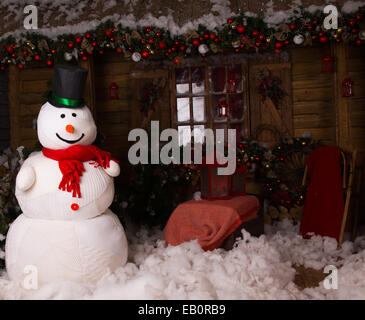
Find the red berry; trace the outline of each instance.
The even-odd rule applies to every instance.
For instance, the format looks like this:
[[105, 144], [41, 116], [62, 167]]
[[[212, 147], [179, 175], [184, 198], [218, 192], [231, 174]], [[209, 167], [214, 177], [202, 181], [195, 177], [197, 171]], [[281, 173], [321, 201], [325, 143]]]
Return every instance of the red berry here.
[[210, 37], [212, 40], [215, 39], [216, 36], [213, 32], [212, 34], [211, 32]]
[[145, 28], [146, 33], [150, 33], [152, 31], [152, 27], [149, 26]]
[[92, 46], [96, 47], [95, 46], [98, 44], [96, 42], [92, 42]]
[[112, 31], [108, 29], [108, 30], [105, 31], [106, 36], [110, 38], [112, 35]]
[[325, 43], [326, 42], [328, 38], [325, 36], [320, 37], [319, 39], [321, 43]]
[[5, 70], [5, 66], [1, 65], [0, 69], [3, 71]]
[[55, 54], [56, 52], [55, 48], [54, 50], [53, 48], [51, 51], [52, 54]]
[[71, 203], [71, 208], [72, 210], [77, 211], [79, 209], [79, 205], [77, 203], [73, 203], [72, 205]]
[[245, 31], [245, 27], [241, 25], [239, 25], [239, 27], [238, 25], [236, 29], [238, 33], [243, 33]]
[[47, 66], [52, 66], [53, 64], [53, 62], [51, 60], [47, 60], [46, 63]]
[[155, 37], [160, 37], [161, 35], [161, 31], [156, 31], [155, 35], [157, 36]]
[[174, 63], [177, 64], [180, 62], [179, 58], [177, 57], [174, 58]]
[[296, 28], [296, 25], [294, 24], [290, 24], [289, 27], [292, 31], [293, 30]]
[[201, 43], [200, 42], [198, 39], [194, 39], [193, 41], [193, 45], [196, 46], [197, 46]]
[[177, 40], [176, 39], [174, 43], [175, 45], [176, 46], [177, 46], [181, 43]]
[[185, 50], [185, 46], [183, 45], [179, 47], [180, 51], [184, 51]]
[[215, 38], [214, 40], [216, 44], [217, 43], [220, 41], [219, 38]]
[[252, 33], [253, 36], [256, 37], [260, 34], [259, 33], [257, 30], [254, 30]]
[[11, 54], [13, 51], [13, 46], [9, 46], [6, 48], [7, 52]]
[[275, 44], [275, 48], [279, 49], [282, 48], [283, 44], [282, 42], [276, 42]]
[[259, 40], [262, 41], [265, 39], [265, 36], [262, 34], [259, 35]]
[[208, 34], [204, 34], [204, 38], [207, 39], [209, 39], [209, 35]]
[[[83, 55], [85, 56], [82, 56], [82, 60], [85, 61], [89, 60], [88, 59], [87, 56]], [[74, 208], [73, 210], [75, 210]], [[77, 209], [76, 208], [76, 210], [77, 210]]]
[[166, 47], [166, 43], [162, 41], [160, 42], [159, 43], [159, 48], [161, 49], [165, 49]]
[[27, 56], [28, 55], [28, 51], [24, 50], [23, 53], [24, 56]]
[[149, 52], [145, 51], [144, 50], [141, 54], [143, 58], [148, 58], [149, 54]]
[[147, 41], [151, 44], [155, 43], [154, 42], [154, 39], [152, 38], [151, 38]]
[[228, 24], [231, 24], [233, 21], [232, 17], [231, 19], [230, 17], [227, 21]]
[[91, 36], [88, 32], [85, 36], [88, 40]]
[[69, 42], [68, 45], [69, 48], [73, 48], [74, 47], [74, 43], [73, 42]]
[[123, 49], [122, 51], [122, 48], [119, 47], [115, 50], [119, 53], [122, 53]]
[[19, 62], [18, 67], [19, 69], [23, 69], [24, 67], [24, 65], [20, 63]]
[[357, 45], [361, 45], [362, 41], [359, 39], [357, 39], [356, 42]]

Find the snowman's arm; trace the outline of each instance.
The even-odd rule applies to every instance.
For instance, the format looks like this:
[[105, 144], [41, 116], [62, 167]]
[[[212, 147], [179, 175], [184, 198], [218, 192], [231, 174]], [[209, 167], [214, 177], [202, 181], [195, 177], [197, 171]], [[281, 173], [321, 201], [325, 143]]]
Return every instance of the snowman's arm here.
[[107, 174], [112, 177], [116, 177], [119, 176], [120, 172], [120, 167], [118, 163], [112, 160], [110, 162], [110, 166], [108, 168], [104, 169]]
[[32, 166], [27, 166], [21, 168], [16, 178], [16, 186], [19, 190], [24, 191], [25, 191], [31, 188], [35, 181], [36, 177], [35, 172]]

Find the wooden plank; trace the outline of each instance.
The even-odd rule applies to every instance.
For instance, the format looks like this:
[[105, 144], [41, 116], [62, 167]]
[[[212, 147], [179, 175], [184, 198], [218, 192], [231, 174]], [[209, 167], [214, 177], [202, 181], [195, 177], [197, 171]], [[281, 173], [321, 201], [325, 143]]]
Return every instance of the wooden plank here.
[[[321, 61], [312, 61], [309, 63], [305, 62], [293, 64], [292, 68], [293, 80], [297, 80], [296, 76], [304, 75], [317, 76], [321, 74], [321, 70], [322, 66]], [[331, 77], [331, 74], [329, 74], [328, 77]]]
[[325, 54], [327, 49], [323, 47], [312, 47], [308, 48], [295, 48], [290, 50], [291, 58], [293, 65], [298, 63], [301, 62], [313, 62], [314, 60], [319, 61], [323, 58]]
[[96, 78], [103, 75], [116, 75], [129, 74], [132, 69], [133, 65], [133, 62], [129, 61], [127, 62], [103, 63], [102, 64], [96, 63], [95, 66], [95, 74]]
[[297, 89], [293, 91], [293, 99], [294, 103], [298, 102], [299, 101], [316, 101], [320, 100], [325, 101], [332, 101], [333, 97], [333, 93], [332, 88], [328, 87], [329, 88], [318, 88], [306, 89], [308, 88], [301, 89]]
[[20, 82], [19, 75], [20, 71], [16, 66], [12, 65], [9, 68], [9, 107], [10, 129], [10, 144], [13, 149], [15, 149], [21, 144], [21, 139], [19, 129], [19, 109], [20, 105], [19, 96]]
[[28, 115], [26, 116], [19, 116], [19, 124], [21, 128], [33, 128], [33, 120], [37, 118], [37, 116], [32, 115]]
[[114, 99], [110, 100], [96, 101], [96, 105], [101, 107], [97, 109], [103, 112], [110, 112], [123, 111], [127, 111], [131, 110], [131, 105], [133, 105], [132, 101], [127, 100]]
[[[110, 91], [109, 87], [107, 88], [99, 88], [96, 90], [95, 91], [96, 100], [110, 100]], [[119, 100], [127, 100], [131, 98], [133, 94], [128, 88], [119, 88], [118, 93]]]
[[111, 112], [98, 112], [97, 117], [98, 117], [98, 121], [104, 125], [105, 124], [112, 124], [127, 123], [127, 125], [130, 121], [130, 114], [129, 110], [121, 110], [123, 111]]
[[303, 128], [319, 128], [323, 127], [325, 128], [331, 126], [335, 126], [335, 120], [332, 114], [325, 114], [317, 115], [313, 114], [311, 115], [303, 115], [295, 116], [294, 119], [294, 126], [296, 129]]
[[299, 137], [303, 135], [303, 133], [310, 132], [311, 134], [312, 139], [318, 140], [322, 140], [333, 141], [332, 143], [335, 143], [336, 139], [335, 134], [335, 128], [331, 127], [327, 128], [296, 128], [294, 129], [294, 133], [296, 137]]
[[21, 81], [25, 81], [30, 80], [28, 81], [43, 80], [53, 80], [53, 68], [26, 68], [24, 69], [23, 69], [20, 75], [20, 79]]
[[334, 105], [331, 103], [332, 102], [319, 100], [320, 101], [298, 101], [293, 104], [293, 113], [294, 117], [297, 115], [311, 114], [315, 114], [332, 113], [334, 116], [335, 109]]
[[363, 57], [361, 58], [350, 58], [347, 60], [348, 64], [348, 71], [351, 72], [364, 72], [365, 70], [365, 62]]
[[42, 104], [38, 103], [40, 104], [20, 104], [19, 113], [20, 116], [25, 116], [30, 115], [37, 116], [37, 115], [39, 112], [42, 105]]
[[129, 74], [125, 74], [111, 75], [107, 74], [109, 75], [100, 76], [96, 76], [95, 83], [95, 87], [98, 89], [103, 88], [105, 89], [106, 87], [108, 90], [113, 82], [116, 83], [119, 88], [128, 88], [130, 79], [130, 75]]
[[365, 140], [365, 127], [352, 127], [350, 128], [351, 136], [354, 138], [364, 138]]
[[19, 94], [18, 92], [20, 104], [21, 103], [24, 104], [42, 104], [46, 102], [42, 95], [44, 94], [42, 93], [35, 93]]
[[336, 90], [335, 93], [337, 104], [337, 126], [336, 139], [338, 144], [340, 148], [345, 148], [351, 145], [350, 136], [350, 129], [349, 108], [348, 103], [349, 99], [344, 98], [342, 94], [342, 83], [343, 79], [347, 77], [347, 52], [348, 46], [344, 44], [336, 44], [334, 48], [335, 52], [335, 56], [337, 63], [337, 72], [335, 75]]
[[37, 134], [37, 130], [36, 130], [32, 128], [27, 128], [21, 127], [18, 129], [20, 132], [20, 144], [18, 145], [21, 145], [25, 139], [38, 140]]
[[166, 71], [150, 71], [148, 72], [134, 72], [130, 73], [130, 78], [137, 79], [148, 79], [163, 78], [167, 78], [168, 76], [168, 72]]
[[21, 81], [21, 90], [22, 94], [31, 93], [40, 93], [42, 94], [46, 92], [52, 88], [49, 85], [49, 80], [33, 80], [31, 81]]
[[99, 131], [105, 135], [106, 137], [113, 136], [127, 137], [129, 132], [129, 129], [127, 124], [121, 123], [123, 124], [113, 124], [105, 125], [100, 126], [100, 127]]
[[300, 79], [293, 80], [293, 85], [292, 83], [293, 91], [294, 93], [296, 89], [311, 88], [332, 88], [332, 83], [329, 81], [328, 76], [318, 75], [317, 77], [313, 76], [314, 77], [309, 77], [305, 75], [303, 75], [303, 79], [299, 80]]

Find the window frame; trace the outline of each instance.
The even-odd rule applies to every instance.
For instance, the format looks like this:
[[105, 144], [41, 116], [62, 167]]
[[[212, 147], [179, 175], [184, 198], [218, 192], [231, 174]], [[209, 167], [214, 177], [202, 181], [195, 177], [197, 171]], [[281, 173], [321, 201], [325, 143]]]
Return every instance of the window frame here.
[[[225, 60], [221, 60], [219, 63], [206, 61], [204, 62], [195, 62], [187, 64], [182, 63], [177, 66], [170, 67], [170, 85], [171, 92], [170, 99], [172, 128], [178, 129], [178, 126], [190, 126], [192, 131], [195, 125], [204, 125], [204, 128], [208, 128], [215, 129], [214, 124], [221, 124], [226, 125], [226, 128], [231, 128], [231, 125], [237, 124], [241, 124], [241, 134], [243, 137], [247, 137], [251, 135], [249, 95], [249, 88], [248, 84], [249, 78], [249, 66], [248, 62], [237, 59], [229, 59]], [[233, 93], [225, 92], [221, 95], [225, 95], [228, 107], [228, 114], [226, 120], [222, 121], [218, 121], [214, 120], [213, 102], [214, 93], [212, 91], [210, 78], [211, 79], [212, 68], [225, 66], [225, 76], [227, 82], [228, 74], [228, 65], [241, 65], [242, 85], [242, 92], [238, 93], [242, 95], [242, 118], [238, 120], [230, 118], [229, 95]], [[180, 95], [176, 93], [176, 70], [182, 68], [189, 68], [189, 93]], [[192, 89], [191, 69], [198, 67], [204, 67], [204, 79], [205, 89], [203, 94], [193, 94]], [[177, 120], [177, 97], [189, 97], [189, 107], [190, 117], [189, 121], [179, 122]], [[194, 121], [193, 114], [193, 108], [192, 99], [197, 96], [205, 96], [205, 101], [204, 105], [205, 109], [205, 121]], [[192, 143], [194, 138], [192, 135]]]

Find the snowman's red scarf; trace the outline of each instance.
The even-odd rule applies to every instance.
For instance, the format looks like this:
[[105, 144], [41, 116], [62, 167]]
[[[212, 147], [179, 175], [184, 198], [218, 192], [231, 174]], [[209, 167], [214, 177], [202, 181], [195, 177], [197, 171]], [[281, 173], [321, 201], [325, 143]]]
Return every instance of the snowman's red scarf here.
[[93, 145], [89, 145], [85, 146], [81, 145], [74, 145], [66, 149], [55, 150], [53, 149], [43, 148], [42, 151], [45, 157], [58, 161], [60, 170], [63, 176], [58, 188], [68, 192], [72, 192], [72, 196], [81, 198], [80, 185], [80, 178], [85, 170], [83, 162], [88, 161], [94, 161], [95, 166], [102, 166], [104, 169], [109, 167], [110, 163], [110, 160], [117, 161], [111, 158], [111, 154]]

